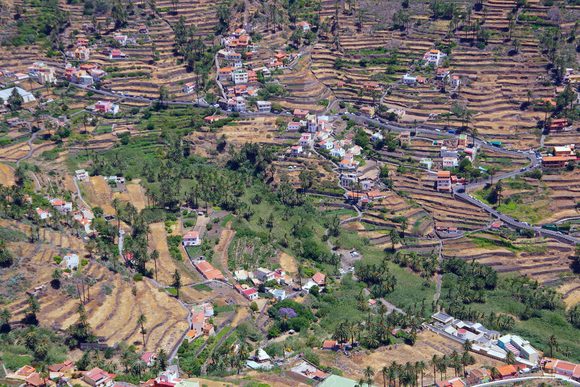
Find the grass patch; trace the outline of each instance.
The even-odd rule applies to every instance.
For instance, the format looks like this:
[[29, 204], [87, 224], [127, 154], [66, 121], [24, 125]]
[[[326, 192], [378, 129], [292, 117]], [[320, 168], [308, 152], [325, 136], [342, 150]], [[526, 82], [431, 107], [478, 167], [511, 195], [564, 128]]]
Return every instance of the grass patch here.
[[193, 286], [194, 289], [198, 291], [209, 292], [213, 291], [211, 290], [213, 289], [206, 284], [197, 284]]

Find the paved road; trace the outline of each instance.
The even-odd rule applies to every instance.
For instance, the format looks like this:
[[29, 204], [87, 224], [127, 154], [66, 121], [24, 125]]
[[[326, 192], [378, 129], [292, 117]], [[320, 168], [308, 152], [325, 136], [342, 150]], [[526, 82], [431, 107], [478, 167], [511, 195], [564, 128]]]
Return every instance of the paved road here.
[[[520, 377], [503, 380], [496, 381], [474, 385], [473, 387], [483, 387], [505, 385], [513, 385], [518, 382], [524, 382], [536, 380], [542, 380], [546, 381], [559, 380], [564, 381], [571, 384], [575, 386], [580, 386], [580, 383], [573, 380], [568, 377], [561, 375], [556, 375], [546, 374], [542, 376], [536, 376]], [[541, 383], [533, 383], [538, 385]]]

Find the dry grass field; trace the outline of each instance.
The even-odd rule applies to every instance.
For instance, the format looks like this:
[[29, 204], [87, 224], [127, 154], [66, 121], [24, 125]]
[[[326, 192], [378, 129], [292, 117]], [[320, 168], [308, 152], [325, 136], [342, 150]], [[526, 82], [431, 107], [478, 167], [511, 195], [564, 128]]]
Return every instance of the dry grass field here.
[[143, 210], [146, 206], [148, 201], [146, 195], [144, 188], [140, 184], [140, 180], [136, 179], [131, 182], [126, 184], [126, 192], [114, 193], [113, 198], [117, 198], [122, 201], [131, 203], [139, 211]]
[[0, 184], [7, 186], [11, 186], [15, 184], [14, 173], [14, 172], [13, 168], [5, 164], [0, 164]]
[[102, 176], [91, 176], [89, 180], [80, 184], [85, 199], [92, 207], [97, 206], [101, 207], [106, 215], [115, 215], [115, 211], [111, 204], [112, 198], [112, 192], [109, 185]]

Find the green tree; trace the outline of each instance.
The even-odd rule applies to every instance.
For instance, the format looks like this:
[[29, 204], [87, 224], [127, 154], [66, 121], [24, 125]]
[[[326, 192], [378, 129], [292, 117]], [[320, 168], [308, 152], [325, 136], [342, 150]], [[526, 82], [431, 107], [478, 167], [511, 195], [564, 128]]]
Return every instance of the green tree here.
[[9, 267], [13, 264], [14, 260], [12, 253], [10, 252], [6, 246], [4, 241], [0, 239], [0, 266], [1, 268], [5, 268]]
[[9, 106], [10, 110], [15, 111], [16, 111], [20, 110], [24, 102], [23, 98], [18, 91], [16, 87], [14, 87], [7, 101]]
[[366, 382], [369, 386], [373, 383], [373, 378], [375, 373], [372, 367], [371, 366], [367, 366], [363, 372]]
[[181, 276], [178, 270], [176, 269], [173, 275], [173, 281], [172, 285], [176, 290], [176, 295], [179, 300], [180, 297], [180, 288], [182, 287]]

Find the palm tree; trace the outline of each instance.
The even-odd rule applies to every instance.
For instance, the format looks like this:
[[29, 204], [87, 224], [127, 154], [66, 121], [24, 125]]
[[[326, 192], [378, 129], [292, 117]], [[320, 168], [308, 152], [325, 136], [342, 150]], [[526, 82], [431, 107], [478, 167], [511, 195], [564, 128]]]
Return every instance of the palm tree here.
[[424, 372], [426, 368], [426, 364], [422, 361], [419, 361], [415, 363], [415, 369], [421, 376], [421, 386], [425, 385], [424, 384], [423, 382], [424, 378]]
[[558, 349], [558, 342], [556, 337], [552, 334], [549, 338], [548, 344], [550, 348], [550, 357], [554, 357], [553, 356], [554, 349]]
[[375, 372], [371, 366], [367, 366], [364, 371], [363, 373], [368, 385], [370, 386], [372, 384], [374, 375]]
[[431, 360], [431, 364], [433, 367], [433, 376], [434, 380], [433, 384], [435, 384], [437, 377], [436, 378], [437, 372], [437, 367], [440, 361], [439, 357], [437, 355], [433, 355], [432, 359]]
[[153, 251], [151, 254], [151, 258], [154, 262], [155, 279], [157, 282], [157, 260], [159, 257], [159, 253], [157, 250], [153, 250]]
[[393, 383], [397, 378], [398, 374], [399, 366], [394, 360], [388, 368], [388, 373], [389, 385], [390, 387], [392, 381]]
[[508, 351], [506, 357], [506, 363], [510, 365], [513, 364], [515, 364], [516, 361], [514, 353], [510, 351]]
[[[384, 366], [381, 371], [381, 373], [383, 380], [383, 387], [386, 387], [387, 385], [387, 380], [389, 377], [389, 367], [385, 366]], [[389, 385], [390, 383], [390, 378], [389, 380]]]
[[142, 313], [141, 313], [137, 321], [137, 324], [140, 325], [140, 331], [143, 337], [143, 342], [142, 340], [143, 346], [144, 349], [145, 347], [145, 338], [146, 330], [144, 326], [145, 322], [147, 321], [146, 316]]
[[6, 333], [11, 330], [10, 329], [10, 319], [12, 316], [10, 312], [7, 308], [3, 308], [0, 312], [0, 333]]
[[389, 236], [391, 240], [392, 249], [390, 250], [395, 251], [395, 245], [399, 243], [400, 243], [401, 239], [399, 234], [395, 227], [389, 231]]

